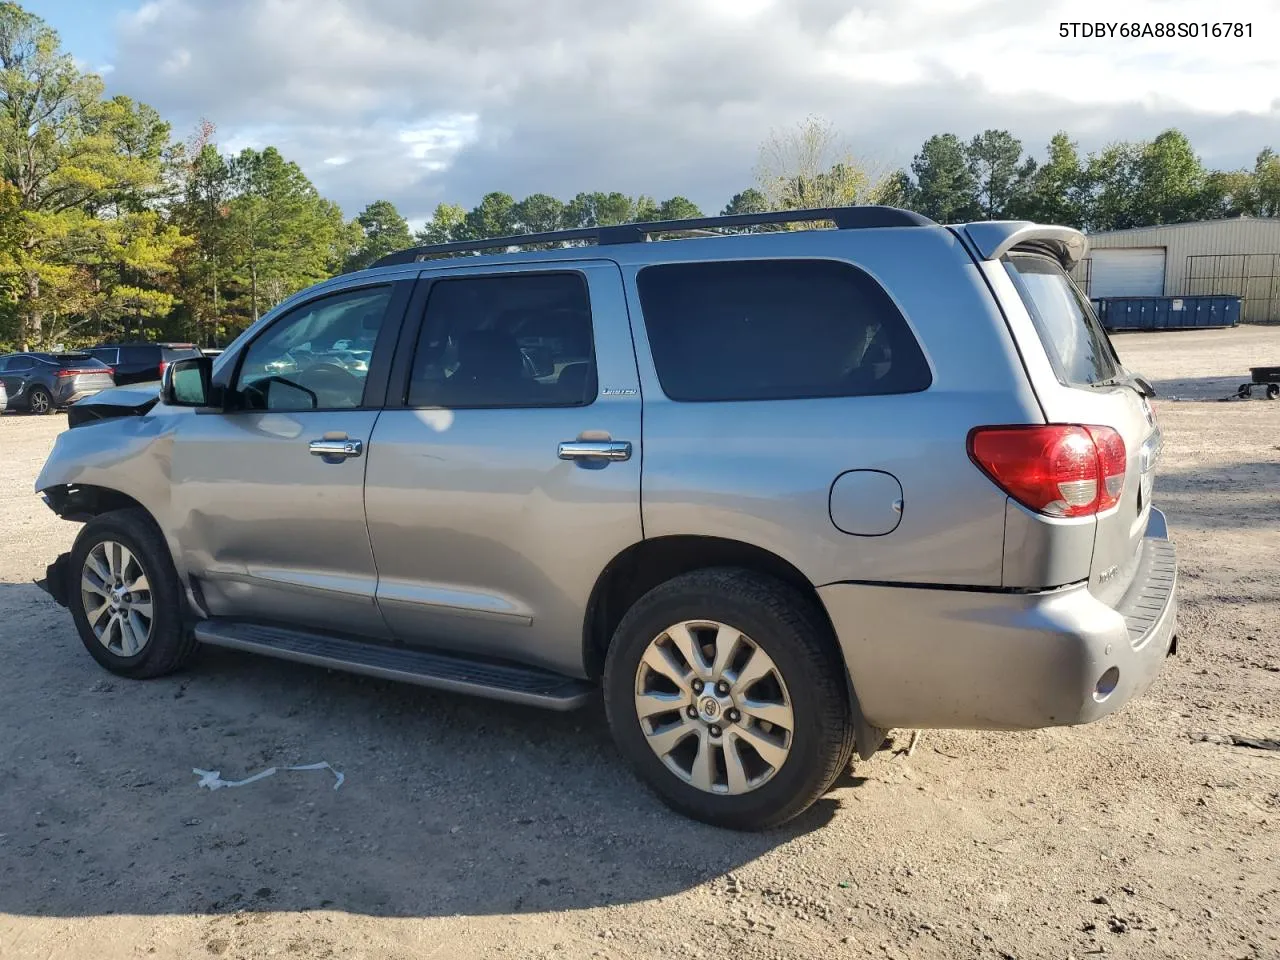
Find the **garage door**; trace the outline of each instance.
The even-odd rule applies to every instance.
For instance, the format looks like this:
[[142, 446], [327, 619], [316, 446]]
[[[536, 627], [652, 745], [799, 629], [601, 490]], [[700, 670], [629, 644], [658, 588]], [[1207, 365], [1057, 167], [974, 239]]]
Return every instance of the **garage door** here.
[[1090, 284], [1090, 297], [1095, 298], [1127, 296], [1134, 297], [1164, 296], [1165, 256], [1165, 247], [1149, 248], [1129, 248], [1095, 249], [1092, 253]]

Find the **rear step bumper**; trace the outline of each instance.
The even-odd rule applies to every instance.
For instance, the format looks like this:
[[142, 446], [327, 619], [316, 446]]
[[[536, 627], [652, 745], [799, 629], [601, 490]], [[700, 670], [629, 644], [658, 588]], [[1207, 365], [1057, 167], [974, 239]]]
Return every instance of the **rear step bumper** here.
[[1116, 609], [1098, 601], [1083, 584], [1042, 593], [1023, 594], [837, 583], [818, 589], [835, 627], [862, 710], [871, 724], [888, 728], [1024, 729], [1092, 722], [1109, 714], [1150, 687], [1170, 651], [1176, 631], [1177, 585], [1175, 553], [1162, 512], [1152, 509], [1134, 582]]
[[511, 664], [479, 661], [447, 654], [311, 633], [294, 629], [228, 620], [203, 620], [195, 626], [195, 636], [201, 643], [238, 649], [318, 666], [461, 693], [558, 710], [572, 710], [585, 704], [595, 689], [590, 683], [534, 668]]

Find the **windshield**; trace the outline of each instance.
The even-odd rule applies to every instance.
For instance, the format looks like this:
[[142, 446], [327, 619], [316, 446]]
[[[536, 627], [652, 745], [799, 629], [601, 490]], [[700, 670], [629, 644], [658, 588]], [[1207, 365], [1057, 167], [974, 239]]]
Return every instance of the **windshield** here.
[[1078, 288], [1057, 263], [1043, 256], [1015, 254], [1005, 259], [1005, 266], [1032, 318], [1044, 347], [1060, 380], [1067, 385], [1086, 385], [1111, 380], [1119, 374], [1120, 366], [1106, 333]]

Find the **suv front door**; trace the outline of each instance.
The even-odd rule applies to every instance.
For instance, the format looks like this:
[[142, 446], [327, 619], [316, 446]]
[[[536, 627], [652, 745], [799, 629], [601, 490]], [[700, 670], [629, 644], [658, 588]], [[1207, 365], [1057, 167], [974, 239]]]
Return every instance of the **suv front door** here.
[[[365, 452], [385, 389], [386, 372], [413, 281], [399, 281], [344, 289], [315, 297], [283, 313], [228, 360], [233, 366], [223, 410], [191, 413], [176, 430], [172, 472], [172, 502], [185, 568], [198, 582], [210, 615], [276, 621], [375, 637], [387, 635], [375, 601], [376, 573], [366, 528], [363, 501]], [[373, 352], [370, 364], [332, 363], [325, 351], [341, 339], [358, 340]]]
[[598, 576], [618, 553], [640, 539], [641, 396], [620, 272], [612, 261], [581, 261], [451, 270], [424, 275], [404, 327], [387, 402], [370, 443], [366, 482], [366, 513], [379, 575], [377, 601], [395, 637], [407, 643], [507, 658], [574, 674], [583, 670], [583, 614]]

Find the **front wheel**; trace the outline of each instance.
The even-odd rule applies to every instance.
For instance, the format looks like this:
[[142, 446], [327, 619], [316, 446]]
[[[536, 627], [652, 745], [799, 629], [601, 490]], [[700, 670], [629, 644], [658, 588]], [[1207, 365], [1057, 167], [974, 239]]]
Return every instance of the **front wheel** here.
[[67, 600], [83, 644], [99, 664], [116, 674], [139, 679], [161, 676], [180, 668], [193, 654], [196, 643], [184, 624], [182, 590], [166, 544], [150, 516], [141, 509], [124, 509], [100, 515], [87, 522], [72, 548], [68, 569]]
[[45, 415], [51, 413], [54, 407], [51, 395], [43, 387], [37, 386], [31, 389], [28, 395], [28, 407], [30, 412], [35, 415]]
[[684, 574], [651, 590], [628, 611], [615, 633], [606, 662], [604, 684], [608, 720], [618, 747], [634, 769], [669, 806], [695, 819], [728, 828], [752, 830], [775, 827], [799, 815], [824, 794], [851, 759], [854, 730], [842, 663], [826, 624], [810, 600], [784, 583], [746, 571], [721, 568]]

